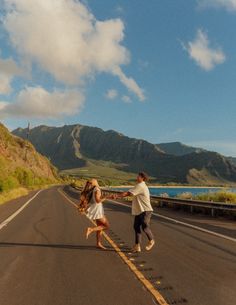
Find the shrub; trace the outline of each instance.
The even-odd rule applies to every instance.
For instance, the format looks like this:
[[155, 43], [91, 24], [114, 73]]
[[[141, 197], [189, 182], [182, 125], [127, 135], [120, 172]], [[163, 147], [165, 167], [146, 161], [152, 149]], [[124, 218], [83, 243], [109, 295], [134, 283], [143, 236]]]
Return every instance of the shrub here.
[[8, 178], [2, 179], [0, 181], [0, 190], [1, 192], [6, 191], [8, 191], [18, 187], [19, 186], [19, 182], [18, 181], [15, 177], [11, 176], [6, 177]]
[[222, 202], [227, 203], [227, 202], [232, 203], [236, 203], [236, 193], [224, 191], [219, 191], [221, 192], [212, 193], [200, 194], [195, 196], [194, 199], [206, 201]]
[[167, 198], [169, 197], [169, 194], [167, 193], [162, 193], [161, 192], [160, 197]]
[[34, 185], [34, 175], [31, 170], [26, 169], [18, 167], [15, 171], [15, 176], [19, 182], [20, 184], [20, 185], [24, 186], [29, 187]]
[[189, 199], [192, 199], [193, 197], [192, 193], [190, 192], [184, 192], [180, 194], [176, 197], [182, 199], [187, 199], [185, 200]]

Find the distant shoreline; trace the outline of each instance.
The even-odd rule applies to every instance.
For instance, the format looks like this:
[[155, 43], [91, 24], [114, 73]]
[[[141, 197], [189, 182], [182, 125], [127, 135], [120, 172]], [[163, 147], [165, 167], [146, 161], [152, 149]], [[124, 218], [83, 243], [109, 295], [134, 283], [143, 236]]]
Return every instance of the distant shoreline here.
[[[154, 188], [158, 189], [165, 188], [174, 188], [178, 189], [178, 188], [195, 189], [224, 189], [235, 188], [231, 186], [168, 186], [162, 185], [158, 186], [154, 185], [148, 185], [149, 188]], [[131, 188], [135, 185], [121, 185], [119, 186], [109, 186], [109, 188]]]

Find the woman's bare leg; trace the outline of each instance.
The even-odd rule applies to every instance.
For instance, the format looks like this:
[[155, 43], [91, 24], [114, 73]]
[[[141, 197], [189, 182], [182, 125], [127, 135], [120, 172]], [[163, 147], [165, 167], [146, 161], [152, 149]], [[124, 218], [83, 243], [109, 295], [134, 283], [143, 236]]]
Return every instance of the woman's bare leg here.
[[94, 232], [98, 232], [104, 230], [104, 226], [102, 225], [98, 225], [95, 227], [88, 227], [86, 233], [86, 237], [88, 240], [89, 235]]
[[89, 227], [87, 230], [86, 235], [87, 239], [91, 233], [96, 232], [97, 232], [97, 246], [100, 248], [105, 249], [101, 242], [102, 233], [103, 231], [108, 229], [109, 228], [109, 224], [108, 221], [105, 216], [103, 218], [96, 220], [97, 226], [95, 227]]
[[[102, 230], [96, 232], [97, 246], [98, 247], [102, 245], [102, 241], [101, 243], [102, 239]], [[96, 220], [97, 225], [98, 227], [102, 225], [102, 223], [98, 220]]]
[[96, 232], [97, 246], [100, 242], [101, 244], [102, 236], [102, 231], [98, 231]]
[[99, 226], [103, 226], [103, 230], [99, 231], [97, 231], [97, 247], [101, 248], [102, 249], [106, 249], [102, 244], [102, 233], [103, 231], [108, 229], [109, 228], [109, 224], [107, 219], [106, 218], [105, 216], [103, 219], [99, 219], [97, 222], [97, 223]]
[[102, 245], [102, 231], [97, 231], [97, 247], [105, 250], [107, 248]]

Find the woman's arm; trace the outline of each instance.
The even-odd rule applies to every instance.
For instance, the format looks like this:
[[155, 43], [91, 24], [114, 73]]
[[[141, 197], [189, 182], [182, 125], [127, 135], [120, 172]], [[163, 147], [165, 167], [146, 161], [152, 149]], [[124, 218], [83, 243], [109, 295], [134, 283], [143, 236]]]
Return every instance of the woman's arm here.
[[100, 203], [104, 201], [105, 200], [107, 199], [104, 197], [102, 197], [102, 195], [101, 190], [96, 190], [95, 193], [95, 199], [96, 203]]
[[95, 192], [95, 197], [96, 203], [104, 202], [106, 200], [112, 199], [116, 199], [132, 196], [134, 195], [130, 192], [129, 191], [117, 194], [111, 195], [112, 196], [102, 197], [101, 191], [100, 190]]

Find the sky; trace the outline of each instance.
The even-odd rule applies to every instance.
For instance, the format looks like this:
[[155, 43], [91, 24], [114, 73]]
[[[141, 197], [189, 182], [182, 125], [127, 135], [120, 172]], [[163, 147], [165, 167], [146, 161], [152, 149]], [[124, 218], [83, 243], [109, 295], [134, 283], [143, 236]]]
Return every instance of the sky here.
[[132, 137], [145, 139], [153, 143], [180, 141], [187, 144], [201, 147], [236, 157], [236, 0], [128, 0], [85, 0], [0, 0], [0, 120], [11, 130], [20, 126], [26, 128], [28, 121], [33, 126], [44, 124], [52, 126], [61, 126], [67, 124], [81, 124], [98, 127], [108, 130], [112, 129]]

